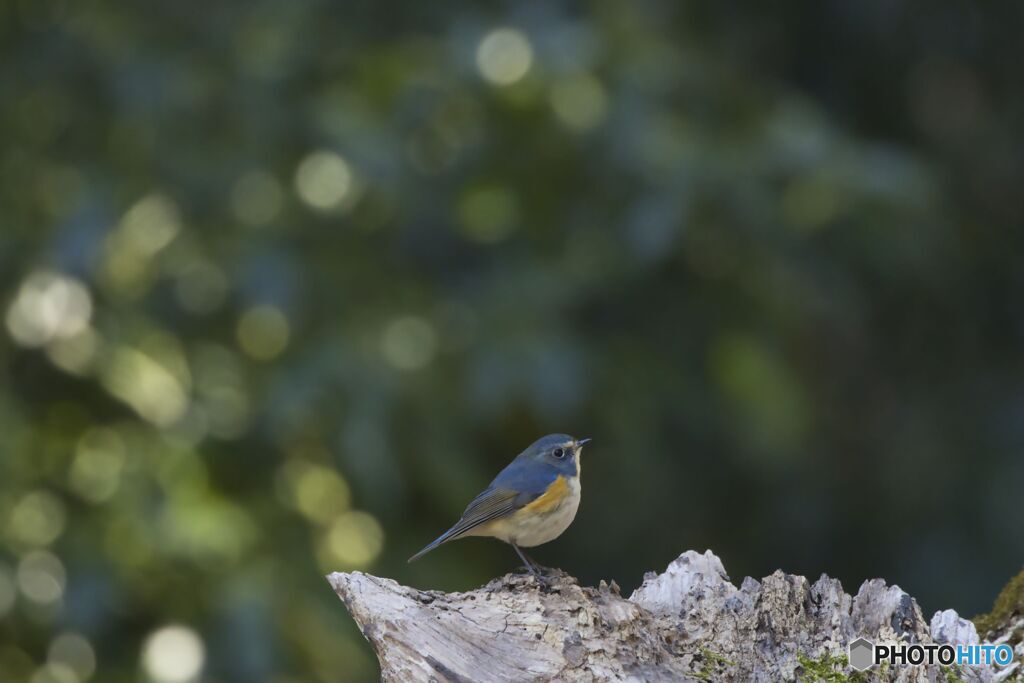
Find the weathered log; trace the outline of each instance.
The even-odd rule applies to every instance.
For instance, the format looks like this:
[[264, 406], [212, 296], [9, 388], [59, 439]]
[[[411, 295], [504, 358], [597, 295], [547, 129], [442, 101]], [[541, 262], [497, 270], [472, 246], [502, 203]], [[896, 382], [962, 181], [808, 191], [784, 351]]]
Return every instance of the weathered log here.
[[[882, 666], [857, 674], [847, 663], [847, 645], [861, 635], [876, 642], [979, 643], [974, 625], [951, 610], [936, 613], [928, 623], [913, 597], [879, 579], [866, 581], [854, 597], [846, 593], [838, 580], [823, 576], [815, 582], [778, 571], [759, 582], [748, 577], [735, 587], [715, 554], [688, 551], [672, 562], [663, 574], [648, 573], [642, 585], [626, 600], [615, 583], [583, 588], [566, 573], [552, 569], [544, 585], [531, 575], [508, 574], [466, 594], [421, 591], [361, 572], [331, 574], [328, 579], [379, 656], [383, 681], [709, 681], [874, 680], [913, 681], [1003, 681], [1018, 674], [1019, 668]], [[1024, 653], [1018, 644], [1016, 666]]]

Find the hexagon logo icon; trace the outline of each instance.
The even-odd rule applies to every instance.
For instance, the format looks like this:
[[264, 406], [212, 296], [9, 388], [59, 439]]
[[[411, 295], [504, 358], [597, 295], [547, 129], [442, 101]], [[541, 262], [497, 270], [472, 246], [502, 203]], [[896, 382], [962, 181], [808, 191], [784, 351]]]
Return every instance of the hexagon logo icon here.
[[851, 667], [857, 671], [863, 671], [874, 665], [873, 656], [874, 644], [865, 638], [860, 637], [849, 643], [849, 662]]

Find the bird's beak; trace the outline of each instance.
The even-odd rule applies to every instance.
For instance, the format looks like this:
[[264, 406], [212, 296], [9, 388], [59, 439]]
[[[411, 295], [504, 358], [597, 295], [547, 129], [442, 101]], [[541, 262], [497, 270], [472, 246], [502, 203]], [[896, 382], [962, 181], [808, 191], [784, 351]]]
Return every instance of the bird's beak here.
[[576, 444], [577, 448], [581, 448], [588, 443], [592, 441], [592, 438], [585, 438], [577, 440]]

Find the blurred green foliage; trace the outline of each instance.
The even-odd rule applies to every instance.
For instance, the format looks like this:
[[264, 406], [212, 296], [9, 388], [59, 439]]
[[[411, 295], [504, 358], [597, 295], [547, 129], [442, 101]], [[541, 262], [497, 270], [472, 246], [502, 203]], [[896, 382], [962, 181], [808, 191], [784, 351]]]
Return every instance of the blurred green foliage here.
[[331, 570], [365, 569], [423, 587], [465, 590], [515, 566], [514, 554], [495, 541], [463, 540], [407, 567], [405, 558], [439, 533], [507, 461], [537, 436], [558, 430], [589, 437], [584, 502], [573, 529], [535, 555], [590, 582], [613, 577], [628, 588], [687, 548], [714, 548], [736, 578], [775, 570], [839, 575], [852, 590], [865, 578], [884, 575], [935, 608], [981, 612], [1024, 556], [1023, 268], [1024, 85], [1019, 76], [1020, 3], [821, 2], [776, 6], [665, 2], [516, 3], [134, 2], [95, 0], [11, 0], [0, 5], [0, 372], [0, 678], [5, 681], [371, 681], [377, 673], [370, 651], [321, 576]]

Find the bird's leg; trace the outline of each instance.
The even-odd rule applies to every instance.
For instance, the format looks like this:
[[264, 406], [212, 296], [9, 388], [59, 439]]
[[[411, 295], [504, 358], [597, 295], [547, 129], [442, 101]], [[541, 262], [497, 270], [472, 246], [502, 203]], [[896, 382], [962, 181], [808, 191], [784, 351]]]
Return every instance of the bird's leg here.
[[543, 575], [548, 575], [550, 568], [543, 565], [530, 555], [526, 553], [521, 548], [520, 550], [521, 555], [526, 557], [538, 572]]
[[543, 576], [536, 566], [515, 543], [510, 543], [530, 573], [534, 575], [539, 581], [543, 582], [544, 577]]

